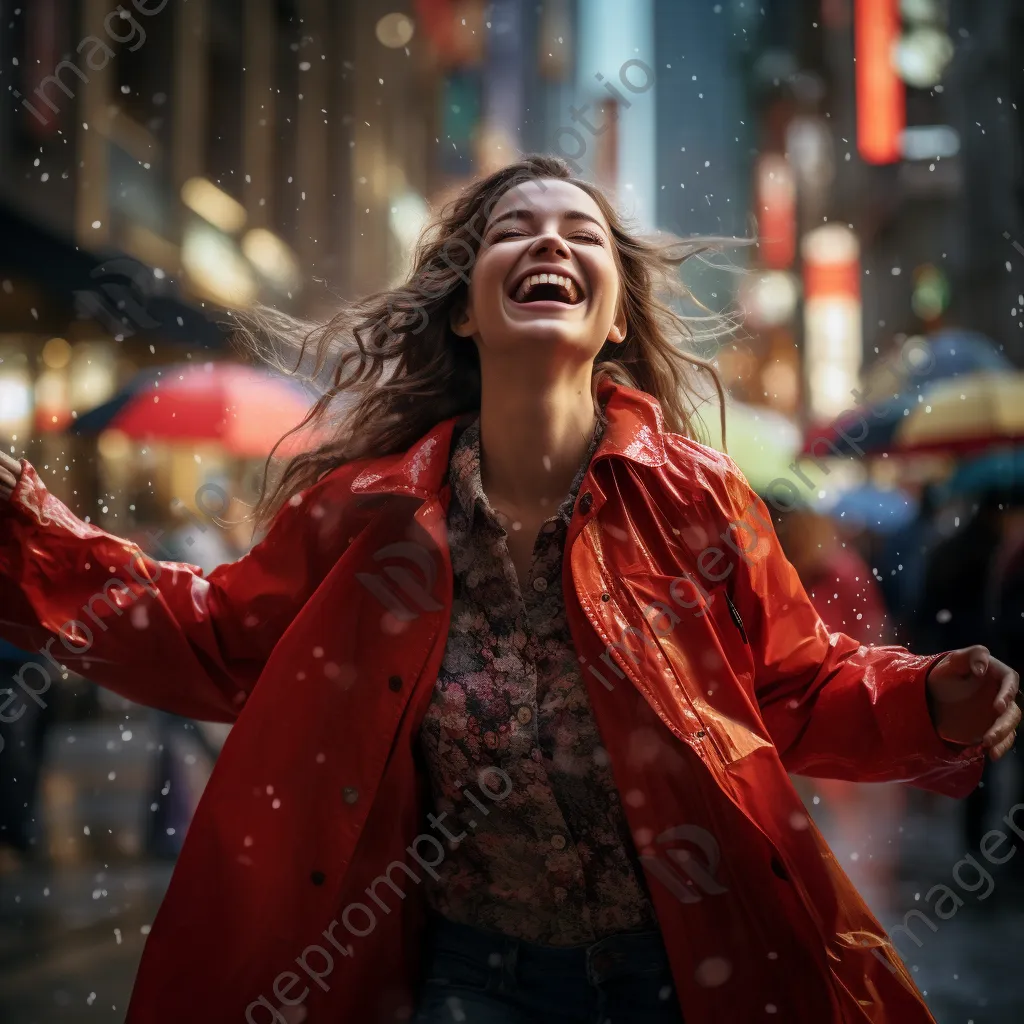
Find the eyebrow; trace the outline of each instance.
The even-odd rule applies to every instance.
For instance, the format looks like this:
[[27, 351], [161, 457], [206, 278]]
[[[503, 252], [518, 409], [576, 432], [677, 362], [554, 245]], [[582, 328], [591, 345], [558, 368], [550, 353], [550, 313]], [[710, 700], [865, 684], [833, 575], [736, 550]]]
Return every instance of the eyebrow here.
[[[509, 211], [496, 218], [490, 223], [489, 228], [507, 220], [534, 220], [536, 215], [533, 210], [523, 208], [518, 208]], [[596, 225], [606, 232], [606, 227], [599, 219], [585, 212], [577, 210], [569, 210], [562, 213], [562, 218], [566, 220], [587, 221]]]

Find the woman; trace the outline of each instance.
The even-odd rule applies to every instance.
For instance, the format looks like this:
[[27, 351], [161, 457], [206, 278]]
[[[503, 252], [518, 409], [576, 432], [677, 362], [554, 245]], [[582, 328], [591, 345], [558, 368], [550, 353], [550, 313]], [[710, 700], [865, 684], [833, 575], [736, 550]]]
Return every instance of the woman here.
[[[556, 160], [534, 157], [468, 187], [421, 245], [407, 286], [357, 305], [317, 331], [314, 375], [330, 372], [333, 385], [311, 415], [320, 417], [338, 394], [353, 402], [336, 439], [291, 463], [271, 501], [279, 510], [265, 539], [247, 556], [204, 577], [192, 566], [156, 562], [73, 516], [45, 490], [32, 466], [5, 458], [0, 577], [5, 636], [56, 653], [107, 686], [180, 715], [237, 722], [202, 800], [140, 968], [128, 1021], [371, 1022], [655, 1022], [931, 1020], [906, 970], [804, 813], [786, 771], [867, 780], [909, 779], [943, 793], [967, 794], [986, 754], [999, 758], [1014, 742], [1017, 676], [978, 646], [929, 660], [827, 634], [780, 550], [767, 513], [729, 459], [687, 439], [685, 362], [668, 335], [675, 318], [655, 300], [654, 285], [680, 258], [627, 236], [605, 198]], [[276, 317], [282, 343], [297, 326]]]

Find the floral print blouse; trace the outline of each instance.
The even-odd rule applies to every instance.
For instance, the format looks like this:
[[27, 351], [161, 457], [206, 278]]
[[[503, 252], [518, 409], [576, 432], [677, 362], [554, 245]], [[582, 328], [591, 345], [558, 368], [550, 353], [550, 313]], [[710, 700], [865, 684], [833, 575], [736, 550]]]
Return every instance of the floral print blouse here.
[[[576, 495], [603, 431], [600, 425], [567, 497], [538, 533], [526, 587], [522, 591], [506, 543], [506, 531], [481, 488], [479, 419], [475, 419], [454, 441], [449, 468], [451, 495], [447, 522], [454, 576], [452, 617], [445, 655], [420, 735], [436, 814], [451, 837], [434, 881], [427, 880], [427, 898], [434, 910], [451, 920], [543, 945], [566, 946], [591, 943], [610, 934], [654, 927], [654, 917], [608, 761], [590, 706], [566, 619], [562, 590], [562, 555]], [[492, 803], [479, 789], [503, 795]]]

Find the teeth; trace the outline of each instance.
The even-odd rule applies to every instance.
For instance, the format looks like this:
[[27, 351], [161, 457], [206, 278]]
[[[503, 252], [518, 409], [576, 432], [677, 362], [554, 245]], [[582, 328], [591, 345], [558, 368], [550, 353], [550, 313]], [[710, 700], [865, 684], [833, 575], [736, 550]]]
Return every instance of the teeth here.
[[561, 275], [544, 273], [532, 275], [524, 279], [517, 290], [514, 300], [521, 303], [534, 287], [544, 284], [555, 284], [564, 289], [571, 304], [577, 301], [577, 290], [575, 284], [571, 278]]

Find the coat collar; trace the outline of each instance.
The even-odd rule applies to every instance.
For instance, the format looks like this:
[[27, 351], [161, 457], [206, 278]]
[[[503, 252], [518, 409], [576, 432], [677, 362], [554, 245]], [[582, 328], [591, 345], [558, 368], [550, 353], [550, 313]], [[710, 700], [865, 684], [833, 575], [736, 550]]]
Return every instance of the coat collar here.
[[[479, 415], [476, 415], [465, 430], [454, 438], [449, 460], [448, 481], [452, 488], [453, 499], [471, 523], [479, 511], [500, 528], [501, 517], [492, 507], [483, 489], [480, 451], [481, 447]], [[568, 525], [578, 491], [603, 436], [604, 424], [599, 422], [571, 485], [567, 496], [552, 515], [563, 518]]]
[[[608, 423], [593, 460], [615, 457], [653, 468], [662, 466], [666, 462], [665, 429], [660, 405], [652, 396], [605, 379], [599, 387], [598, 397], [603, 403]], [[453, 417], [442, 421], [403, 453], [370, 460], [356, 476], [351, 485], [352, 492], [363, 494], [398, 493], [424, 499], [438, 494], [446, 481], [453, 432], [461, 417]]]

